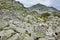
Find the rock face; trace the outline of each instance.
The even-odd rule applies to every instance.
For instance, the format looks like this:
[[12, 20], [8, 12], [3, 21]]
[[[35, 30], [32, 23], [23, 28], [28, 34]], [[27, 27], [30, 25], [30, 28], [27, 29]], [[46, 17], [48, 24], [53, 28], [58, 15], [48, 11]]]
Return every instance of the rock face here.
[[[24, 7], [23, 4], [20, 3], [20, 2], [13, 0], [0, 0], [0, 40], [60, 40], [60, 13], [59, 15], [60, 12], [54, 8], [50, 8], [49, 7], [49, 11], [45, 11], [48, 9], [48, 7], [41, 4], [37, 4], [38, 7], [39, 5], [38, 10], [37, 7], [36, 6], [32, 6], [34, 7], [32, 11], [30, 8], [28, 8]], [[38, 11], [39, 7], [40, 7], [41, 10], [41, 6], [43, 7], [43, 10], [40, 11], [39, 9]], [[54, 12], [53, 10], [54, 9]]]

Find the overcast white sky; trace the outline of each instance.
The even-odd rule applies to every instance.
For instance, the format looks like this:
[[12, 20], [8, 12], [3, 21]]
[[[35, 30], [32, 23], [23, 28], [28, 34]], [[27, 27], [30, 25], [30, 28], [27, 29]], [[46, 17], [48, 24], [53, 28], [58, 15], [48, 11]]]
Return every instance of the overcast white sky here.
[[52, 6], [58, 9], [60, 9], [60, 0], [16, 0], [19, 1], [24, 4], [25, 7], [29, 7], [38, 3], [40, 3], [48, 6]]

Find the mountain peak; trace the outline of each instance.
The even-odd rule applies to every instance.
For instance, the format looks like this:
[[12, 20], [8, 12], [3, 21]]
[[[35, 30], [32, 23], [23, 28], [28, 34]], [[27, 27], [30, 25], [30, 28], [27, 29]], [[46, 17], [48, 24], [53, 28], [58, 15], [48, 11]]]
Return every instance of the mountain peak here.
[[31, 6], [30, 9], [37, 10], [47, 10], [48, 7], [42, 4], [38, 3], [38, 4]]
[[55, 11], [56, 10], [57, 12], [57, 9], [53, 7], [49, 7], [45, 5], [38, 3], [38, 4], [31, 6], [30, 9], [35, 10], [43, 11], [47, 11], [54, 10]]
[[33, 6], [46, 6], [44, 5], [39, 3], [37, 4]]
[[31, 6], [34, 7], [47, 7], [45, 5], [38, 3], [38, 4]]

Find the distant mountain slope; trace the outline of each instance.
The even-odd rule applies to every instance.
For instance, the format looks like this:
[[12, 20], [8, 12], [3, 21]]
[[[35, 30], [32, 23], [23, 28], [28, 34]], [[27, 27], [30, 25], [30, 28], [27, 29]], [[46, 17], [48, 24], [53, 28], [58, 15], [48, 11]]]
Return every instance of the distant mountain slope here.
[[31, 6], [30, 9], [35, 10], [46, 11], [52, 10], [57, 11], [57, 9], [53, 7], [49, 7], [39, 3], [38, 4]]

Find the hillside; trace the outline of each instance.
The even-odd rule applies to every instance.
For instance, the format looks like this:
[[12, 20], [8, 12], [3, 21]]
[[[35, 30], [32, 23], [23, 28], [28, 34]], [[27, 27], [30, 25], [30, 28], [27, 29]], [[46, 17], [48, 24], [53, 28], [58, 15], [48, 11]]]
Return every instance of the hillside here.
[[57, 11], [57, 9], [53, 7], [49, 7], [39, 3], [38, 4], [31, 6], [30, 9], [35, 10], [46, 11], [51, 10], [49, 9]]
[[57, 9], [53, 7], [48, 7], [44, 5], [40, 4], [37, 4], [32, 6], [28, 8], [24, 7], [25, 6], [21, 3], [17, 1], [13, 0], [0, 0], [0, 40], [60, 40], [60, 10]]

